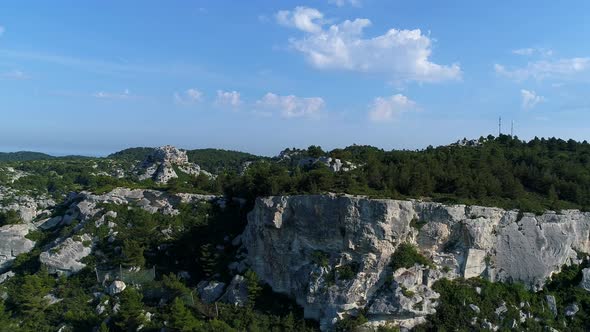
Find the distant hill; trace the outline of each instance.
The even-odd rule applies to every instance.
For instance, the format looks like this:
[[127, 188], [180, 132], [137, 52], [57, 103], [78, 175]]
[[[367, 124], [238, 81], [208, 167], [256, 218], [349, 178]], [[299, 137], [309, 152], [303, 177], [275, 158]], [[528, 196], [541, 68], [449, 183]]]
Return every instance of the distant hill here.
[[55, 157], [50, 155], [38, 152], [22, 151], [17, 152], [13, 152], [7, 153], [0, 152], [0, 162], [26, 161], [36, 160], [40, 160], [55, 159]]

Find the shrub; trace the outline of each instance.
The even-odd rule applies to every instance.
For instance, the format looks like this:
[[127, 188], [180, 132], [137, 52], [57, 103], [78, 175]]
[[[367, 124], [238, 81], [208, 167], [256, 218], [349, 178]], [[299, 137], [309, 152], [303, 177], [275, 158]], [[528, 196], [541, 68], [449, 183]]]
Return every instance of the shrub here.
[[434, 266], [431, 261], [419, 253], [415, 246], [407, 243], [402, 243], [397, 249], [394, 253], [391, 258], [390, 266], [394, 272], [400, 268], [409, 268], [417, 264], [424, 265], [430, 267]]

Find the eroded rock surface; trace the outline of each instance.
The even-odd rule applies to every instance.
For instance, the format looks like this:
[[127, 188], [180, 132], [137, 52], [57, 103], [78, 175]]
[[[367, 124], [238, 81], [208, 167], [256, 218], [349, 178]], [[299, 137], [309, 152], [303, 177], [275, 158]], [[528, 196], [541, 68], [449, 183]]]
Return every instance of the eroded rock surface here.
[[[259, 198], [248, 218], [249, 222], [242, 237], [242, 243], [248, 253], [247, 262], [263, 281], [269, 284], [275, 291], [290, 295], [304, 308], [306, 317], [320, 320], [322, 328], [327, 329], [346, 314], [352, 314], [367, 308], [370, 322], [393, 321], [402, 326], [410, 327], [420, 322], [425, 315], [435, 310], [437, 294], [433, 294], [430, 287], [437, 278], [474, 277], [481, 276], [493, 281], [519, 281], [534, 289], [540, 289], [546, 280], [563, 265], [578, 262], [576, 251], [590, 253], [590, 214], [572, 210], [559, 213], [549, 212], [541, 216], [489, 207], [450, 205], [428, 202], [368, 199], [360, 197], [328, 195]], [[406, 242], [415, 243], [421, 253], [433, 261], [435, 268], [419, 266], [401, 271], [392, 271], [389, 267], [390, 258], [400, 244]], [[343, 266], [350, 272], [342, 279]]]
[[12, 262], [18, 255], [29, 252], [33, 249], [35, 242], [26, 238], [27, 235], [31, 229], [31, 226], [27, 224], [19, 224], [15, 225], [7, 225], [0, 228], [0, 271], [3, 271], [10, 266]]
[[42, 264], [47, 265], [49, 273], [54, 273], [70, 275], [79, 271], [86, 266], [81, 260], [91, 254], [91, 237], [85, 234], [76, 239], [69, 237], [59, 245], [47, 251], [41, 253], [39, 258]]
[[179, 177], [175, 168], [186, 174], [198, 176], [201, 173], [211, 175], [204, 171], [196, 164], [189, 162], [186, 151], [178, 149], [172, 146], [167, 145], [162, 147], [157, 148], [137, 167], [136, 172], [140, 180], [152, 179], [157, 183], [166, 183], [170, 180]]

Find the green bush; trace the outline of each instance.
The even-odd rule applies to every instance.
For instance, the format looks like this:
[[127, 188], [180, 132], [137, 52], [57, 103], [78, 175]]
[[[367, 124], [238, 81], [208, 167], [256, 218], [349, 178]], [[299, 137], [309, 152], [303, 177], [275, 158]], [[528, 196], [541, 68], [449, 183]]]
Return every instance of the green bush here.
[[430, 267], [434, 266], [432, 262], [425, 257], [419, 253], [416, 247], [410, 244], [406, 243], [402, 243], [395, 251], [391, 258], [390, 266], [394, 272], [400, 268], [409, 268], [417, 264], [424, 265]]

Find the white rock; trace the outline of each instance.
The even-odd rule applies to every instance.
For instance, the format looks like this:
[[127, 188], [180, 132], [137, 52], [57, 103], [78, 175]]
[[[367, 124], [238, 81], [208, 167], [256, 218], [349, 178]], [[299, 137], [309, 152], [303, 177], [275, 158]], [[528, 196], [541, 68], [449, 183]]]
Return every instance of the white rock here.
[[126, 286], [126, 285], [124, 282], [119, 280], [115, 280], [108, 288], [107, 292], [111, 295], [115, 295], [120, 293], [125, 290]]
[[485, 271], [486, 267], [486, 253], [484, 250], [474, 249], [468, 249], [468, 251], [464, 269], [464, 278], [467, 279], [475, 277], [479, 277]]
[[79, 271], [86, 266], [81, 260], [91, 254], [92, 248], [85, 245], [85, 242], [89, 242], [92, 240], [90, 236], [86, 234], [81, 236], [80, 241], [77, 241], [72, 238], [68, 238], [56, 247], [52, 248], [47, 251], [41, 253], [39, 258], [42, 264], [46, 265], [50, 273], [70, 275]]
[[565, 308], [565, 316], [569, 317], [573, 316], [579, 311], [579, 307], [574, 303], [569, 305]]

